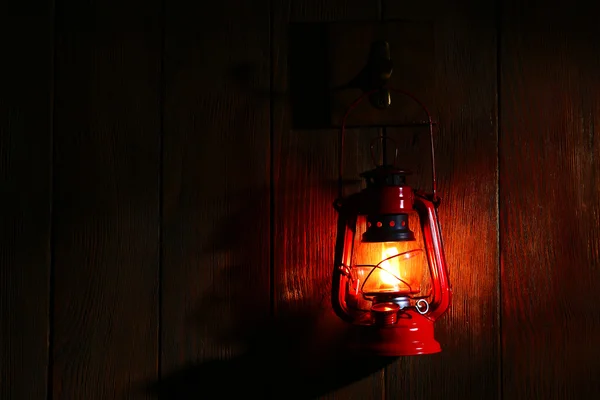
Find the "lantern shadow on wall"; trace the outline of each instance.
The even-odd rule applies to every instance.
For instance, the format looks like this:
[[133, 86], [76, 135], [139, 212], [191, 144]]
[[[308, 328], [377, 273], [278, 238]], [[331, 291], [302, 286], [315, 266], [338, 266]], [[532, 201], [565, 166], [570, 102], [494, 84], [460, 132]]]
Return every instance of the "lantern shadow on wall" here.
[[[218, 394], [219, 398], [241, 398], [249, 395], [264, 398], [283, 396], [290, 399], [307, 399], [316, 397], [346, 386], [381, 369], [394, 360], [388, 357], [356, 356], [349, 353], [343, 344], [346, 327], [332, 315], [328, 304], [299, 307], [293, 304], [278, 304], [283, 311], [274, 316], [269, 314], [268, 304], [260, 299], [270, 292], [267, 279], [248, 280], [248, 270], [257, 271], [256, 262], [264, 261], [261, 235], [256, 235], [254, 228], [270, 218], [270, 206], [265, 200], [269, 195], [269, 187], [250, 191], [230, 193], [221, 200], [244, 199], [231, 207], [236, 209], [222, 221], [206, 243], [200, 243], [205, 254], [221, 251], [230, 251], [233, 262], [220, 268], [188, 322], [187, 329], [190, 336], [202, 332], [203, 338], [222, 353], [234, 355], [220, 360], [216, 354], [212, 359], [186, 365], [178, 370], [166, 373], [161, 380], [150, 385], [150, 392], [157, 397], [177, 400], [200, 398], [209, 394]], [[330, 182], [325, 182], [325, 187], [313, 187], [310, 192], [324, 199], [323, 205], [331, 210], [325, 199], [332, 194]], [[290, 200], [295, 196], [281, 192], [276, 197]], [[219, 289], [227, 286], [229, 294], [223, 295]], [[225, 324], [213, 318], [226, 318], [230, 323]], [[332, 260], [322, 260], [323, 265], [330, 265]], [[301, 201], [297, 199], [298, 204], [289, 206], [301, 207]], [[241, 230], [239, 220], [245, 221]]]
[[[227, 359], [215, 358], [185, 365], [180, 370], [167, 372], [160, 381], [151, 385], [151, 392], [161, 398], [177, 399], [194, 399], [210, 393], [218, 394], [221, 399], [252, 395], [265, 398], [282, 394], [291, 399], [308, 399], [334, 391], [366, 377], [390, 364], [396, 358], [367, 355], [349, 351], [347, 345], [354, 338], [352, 326], [345, 324], [333, 315], [327, 298], [323, 302], [313, 299], [305, 303], [303, 299], [289, 301], [300, 301], [304, 307], [285, 303], [277, 305], [285, 311], [271, 317], [265, 303], [256, 297], [264, 298], [269, 289], [267, 279], [258, 279], [248, 283], [248, 270], [257, 271], [255, 262], [264, 261], [261, 235], [256, 235], [255, 228], [270, 218], [270, 205], [263, 200], [270, 195], [270, 189], [266, 187], [254, 190], [230, 193], [215, 201], [241, 200], [230, 206], [234, 211], [218, 224], [207, 242], [198, 244], [204, 254], [231, 251], [231, 263], [218, 268], [212, 283], [190, 317], [187, 334], [191, 336], [203, 331], [214, 341], [213, 347], [234, 356]], [[323, 204], [324, 213], [331, 213], [329, 230], [335, 231], [334, 213], [331, 207], [331, 199], [335, 197], [335, 180], [314, 183], [307, 191]], [[285, 188], [277, 192], [275, 197], [286, 201], [291, 209], [301, 209], [305, 205], [293, 189], [289, 193]], [[317, 260], [329, 276], [332, 251], [323, 252], [323, 259]], [[297, 156], [307, 159], [291, 162], [302, 165], [312, 163], [312, 155], [308, 153]], [[224, 318], [223, 311], [231, 324], [216, 323], [215, 318]], [[330, 289], [329, 284], [321, 283], [319, 291]], [[228, 287], [227, 295], [219, 291], [221, 287]], [[245, 221], [240, 230], [239, 220]]]

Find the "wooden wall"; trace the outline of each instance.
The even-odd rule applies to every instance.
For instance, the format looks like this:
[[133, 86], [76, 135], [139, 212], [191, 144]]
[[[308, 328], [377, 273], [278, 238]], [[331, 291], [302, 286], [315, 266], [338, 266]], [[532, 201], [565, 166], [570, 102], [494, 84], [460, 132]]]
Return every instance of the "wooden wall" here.
[[[594, 398], [600, 396], [600, 314], [595, 295], [600, 288], [600, 63], [600, 29], [589, 1], [460, 1], [451, 6], [442, 1], [417, 2], [341, 0], [223, 0], [209, 4], [180, 0], [81, 2], [70, 0], [11, 1], [0, 6], [0, 205], [0, 399], [233, 398], [251, 395], [263, 398], [416, 399], [559, 399]], [[442, 225], [454, 294], [451, 311], [435, 325], [444, 352], [432, 356], [360, 360], [349, 358], [338, 344], [346, 326], [331, 313], [329, 296], [336, 216], [331, 204], [336, 195], [337, 129], [298, 129], [293, 123], [290, 92], [295, 84], [289, 72], [291, 25], [378, 20], [408, 20], [433, 26], [433, 81], [424, 94], [439, 125], [436, 145]], [[376, 130], [358, 127], [348, 132], [346, 176], [349, 181], [369, 165], [367, 142]], [[422, 184], [428, 171], [424, 168], [414, 179]], [[418, 134], [403, 143], [419, 146]]]

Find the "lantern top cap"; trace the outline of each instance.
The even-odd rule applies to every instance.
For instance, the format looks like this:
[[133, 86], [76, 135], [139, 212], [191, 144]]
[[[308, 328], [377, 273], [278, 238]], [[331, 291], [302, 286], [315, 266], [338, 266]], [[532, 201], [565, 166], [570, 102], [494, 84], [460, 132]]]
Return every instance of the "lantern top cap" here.
[[366, 179], [367, 187], [392, 186], [402, 186], [406, 185], [406, 176], [412, 174], [411, 170], [402, 169], [389, 165], [385, 165], [383, 166], [378, 166], [374, 169], [363, 172], [360, 176]]

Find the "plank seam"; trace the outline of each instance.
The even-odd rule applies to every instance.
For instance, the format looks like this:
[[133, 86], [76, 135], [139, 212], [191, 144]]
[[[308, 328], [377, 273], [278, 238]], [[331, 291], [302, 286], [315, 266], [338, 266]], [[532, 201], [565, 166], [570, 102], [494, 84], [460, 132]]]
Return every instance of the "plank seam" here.
[[51, 66], [51, 77], [49, 103], [50, 101], [49, 146], [50, 157], [49, 174], [50, 185], [49, 206], [49, 264], [48, 289], [48, 309], [47, 352], [46, 395], [47, 400], [53, 400], [54, 360], [55, 326], [55, 256], [54, 252], [55, 246], [55, 234], [54, 193], [55, 186], [54, 163], [55, 159], [54, 155], [55, 109], [56, 93], [55, 89], [56, 81], [56, 72], [57, 58], [56, 54], [57, 40], [57, 16], [56, 5], [57, 1], [53, 0], [51, 4], [52, 38], [51, 40], [52, 46], [50, 58]]
[[502, 86], [501, 70], [502, 72], [502, 50], [501, 46], [502, 40], [502, 0], [496, 0], [496, 5], [495, 9], [496, 15], [496, 110], [497, 114], [496, 129], [496, 153], [496, 223], [497, 269], [496, 273], [497, 277], [497, 321], [498, 329], [497, 334], [498, 368], [498, 398], [501, 400], [504, 398], [503, 387], [503, 360], [502, 327], [502, 311], [503, 307], [502, 298], [502, 266], [501, 227], [501, 168], [501, 132], [502, 122], [501, 118], [502, 114], [501, 103], [502, 95], [501, 90]]

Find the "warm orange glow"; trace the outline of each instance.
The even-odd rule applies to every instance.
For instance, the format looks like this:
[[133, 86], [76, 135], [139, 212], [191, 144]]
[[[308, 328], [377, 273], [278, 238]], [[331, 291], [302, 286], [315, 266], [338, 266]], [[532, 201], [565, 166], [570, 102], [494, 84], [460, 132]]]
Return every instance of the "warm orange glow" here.
[[[384, 261], [379, 265], [384, 271], [380, 271], [379, 278], [382, 286], [386, 286], [386, 289], [391, 289], [395, 291], [399, 290], [399, 281], [396, 277], [400, 277], [400, 267], [398, 257], [394, 257], [394, 258]], [[382, 260], [392, 257], [399, 254], [397, 247], [388, 247], [384, 244], [382, 244], [382, 255], [381, 253]]]
[[415, 264], [415, 253], [409, 252], [399, 256], [400, 252], [396, 246], [398, 243], [381, 243], [381, 260], [385, 260], [378, 264], [380, 268], [375, 276], [379, 282], [379, 291], [386, 292], [392, 292], [404, 294], [411, 294], [418, 293], [420, 289], [420, 280], [421, 268]]
[[[363, 218], [358, 226], [351, 260], [346, 261], [352, 266], [352, 286], [348, 288], [352, 296], [358, 296], [362, 295], [367, 297], [380, 295], [402, 296], [423, 295], [429, 292], [431, 281], [423, 242], [419, 230], [415, 231], [415, 241], [375, 242], [364, 242], [360, 239], [368, 226]], [[415, 227], [419, 222], [415, 215], [412, 222]], [[363, 304], [363, 308], [370, 307]]]

